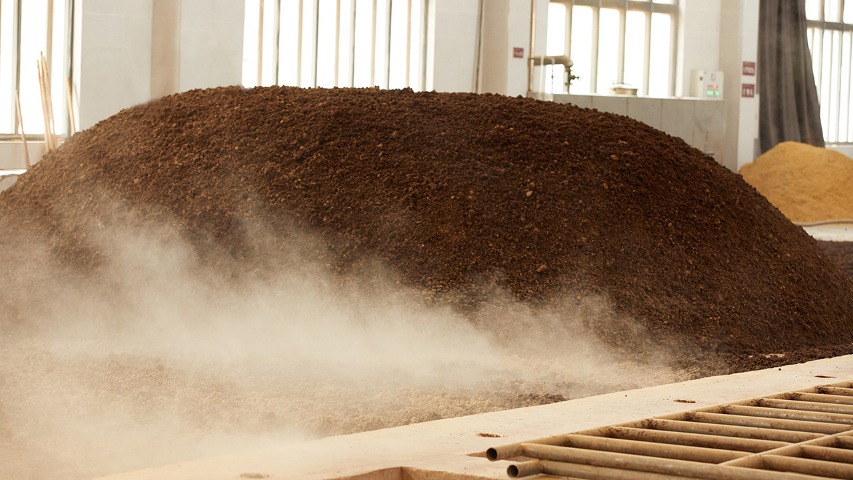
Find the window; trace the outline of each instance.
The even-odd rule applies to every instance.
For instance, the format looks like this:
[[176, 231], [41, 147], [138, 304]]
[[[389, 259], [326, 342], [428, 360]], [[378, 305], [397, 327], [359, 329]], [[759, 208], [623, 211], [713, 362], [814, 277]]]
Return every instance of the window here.
[[[571, 82], [569, 92], [574, 94], [607, 93], [613, 84], [628, 84], [637, 88], [639, 95], [668, 96], [673, 95], [677, 15], [677, 0], [552, 0], [549, 4], [546, 56], [568, 55], [573, 63], [572, 74], [578, 77]], [[545, 93], [566, 93], [565, 72], [563, 65], [547, 65], [544, 70], [543, 83]]]
[[851, 72], [851, 41], [853, 37], [853, 1], [839, 0], [806, 0], [806, 11], [808, 44], [811, 52], [813, 70], [818, 93], [821, 121], [825, 141], [829, 143], [853, 143], [853, 122], [851, 122]]
[[425, 87], [425, 38], [428, 0], [246, 0], [243, 81], [245, 87], [280, 85], [307, 87], [354, 87], [411, 88], [422, 91]]
[[56, 133], [64, 136], [68, 130], [68, 115], [66, 91], [66, 78], [70, 76], [71, 62], [71, 14], [72, 0], [0, 0], [0, 134], [18, 134], [21, 127], [17, 119], [15, 101], [17, 91], [20, 96], [24, 132], [28, 135], [44, 135], [45, 127], [39, 83], [37, 63], [43, 53], [46, 59], [51, 79], [49, 88]]

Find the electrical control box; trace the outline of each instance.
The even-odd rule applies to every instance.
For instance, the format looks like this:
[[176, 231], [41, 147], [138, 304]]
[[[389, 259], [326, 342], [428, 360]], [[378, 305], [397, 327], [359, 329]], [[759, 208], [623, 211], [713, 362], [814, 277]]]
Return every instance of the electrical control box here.
[[723, 96], [724, 75], [722, 71], [714, 71], [693, 69], [691, 72], [690, 97], [709, 99], [717, 99], [722, 100]]

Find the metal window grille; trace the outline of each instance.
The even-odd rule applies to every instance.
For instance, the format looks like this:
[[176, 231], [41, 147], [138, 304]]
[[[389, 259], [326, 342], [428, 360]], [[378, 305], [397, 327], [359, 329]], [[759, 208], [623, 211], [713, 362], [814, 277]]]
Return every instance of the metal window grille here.
[[45, 131], [36, 63], [43, 52], [46, 59], [51, 78], [49, 91], [57, 135], [65, 135], [69, 131], [66, 80], [71, 75], [72, 27], [73, 0], [0, 0], [0, 135], [10, 136], [19, 133], [22, 127], [17, 119], [15, 101], [17, 91], [20, 95], [24, 131], [30, 137], [38, 140]]
[[546, 93], [592, 93], [607, 94], [609, 85], [627, 83], [637, 88], [639, 95], [670, 96], [674, 94], [678, 11], [678, 0], [551, 0], [549, 7], [547, 55], [568, 55], [574, 63], [571, 72], [579, 77], [568, 89], [564, 83], [565, 70], [562, 65], [546, 65], [538, 87]]
[[853, 62], [853, 3], [845, 0], [807, 0], [806, 8], [808, 44], [811, 52], [814, 75], [817, 88], [824, 139], [828, 143], [853, 143], [853, 124], [850, 113], [853, 106], [851, 91], [851, 66]]
[[428, 26], [428, 0], [247, 0], [246, 5], [246, 19], [243, 72], [243, 83], [245, 87], [280, 85], [307, 87], [369, 87], [426, 89], [426, 34]]

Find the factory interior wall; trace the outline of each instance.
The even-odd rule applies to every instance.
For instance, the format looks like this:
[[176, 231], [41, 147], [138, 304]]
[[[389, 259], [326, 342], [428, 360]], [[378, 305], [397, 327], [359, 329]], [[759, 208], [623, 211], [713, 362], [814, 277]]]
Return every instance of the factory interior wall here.
[[476, 53], [477, 46], [476, 35], [478, 16], [479, 0], [430, 0], [429, 38], [431, 43], [428, 55], [430, 64], [427, 70], [427, 90], [435, 90], [441, 92], [470, 92], [475, 90], [474, 81]]
[[[73, 78], [78, 130], [87, 128], [120, 110], [177, 91], [234, 84], [241, 82], [243, 27], [243, 2], [239, 0], [76, 0], [75, 5], [75, 29]], [[720, 126], [718, 107], [677, 106], [669, 100], [627, 103], [627, 115], [646, 121], [661, 113], [661, 128], [667, 131], [664, 123], [673, 124], [687, 142], [706, 152], [714, 152], [718, 161], [735, 171], [755, 158], [757, 98], [741, 98], [741, 83], [755, 83], [755, 76], [741, 76], [742, 62], [757, 60], [758, 0], [709, 0], [700, 2], [681, 0], [675, 82], [676, 93], [686, 94], [691, 69], [721, 70], [725, 73], [723, 145], [715, 132]], [[475, 64], [479, 0], [429, 0], [429, 21], [426, 90], [467, 92], [477, 90]], [[530, 53], [530, 0], [486, 0], [484, 8], [479, 91], [518, 96], [527, 93], [527, 58]], [[536, 0], [537, 12], [535, 54], [545, 53], [548, 0]], [[21, 168], [20, 147], [8, 141], [0, 145], [0, 168]], [[513, 58], [513, 48], [524, 48], [524, 58]], [[614, 114], [622, 112], [622, 102], [616, 101]], [[603, 98], [595, 108], [605, 109]]]
[[244, 9], [243, 2], [231, 0], [126, 0], [119, 2], [108, 0], [79, 0], [81, 28], [75, 30], [75, 44], [80, 43], [79, 55], [75, 55], [75, 71], [80, 73], [75, 83], [78, 93], [80, 128], [85, 129], [125, 108], [165, 95], [193, 89], [240, 84], [242, 76], [243, 32]]
[[244, 2], [231, 0], [182, 0], [180, 46], [180, 92], [192, 89], [241, 84], [242, 76], [244, 14]]
[[721, 0], [705, 0], [701, 1], [680, 1], [679, 8], [675, 91], [675, 97], [689, 96], [690, 92], [689, 86], [691, 71], [695, 69], [713, 71], [719, 70], [721, 5]]
[[742, 98], [742, 84], [755, 84], [756, 77], [742, 75], [744, 61], [757, 62], [758, 10], [760, 0], [721, 0], [720, 41], [719, 45], [720, 59], [720, 69], [724, 72], [725, 80], [723, 96], [726, 103], [726, 166], [733, 171], [738, 171], [741, 166], [752, 161], [756, 156], [757, 128], [757, 98]]
[[79, 121], [78, 128], [85, 129], [123, 109], [151, 99], [152, 0], [77, 0], [81, 8], [80, 12], [81, 28], [75, 31], [75, 43], [80, 42], [80, 54], [75, 60], [75, 69], [81, 73], [76, 87], [78, 96]]

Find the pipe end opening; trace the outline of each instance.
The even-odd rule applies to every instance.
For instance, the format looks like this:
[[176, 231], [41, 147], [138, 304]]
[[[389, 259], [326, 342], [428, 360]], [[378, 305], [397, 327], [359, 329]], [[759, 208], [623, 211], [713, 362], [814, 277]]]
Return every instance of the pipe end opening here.
[[498, 453], [496, 449], [494, 448], [488, 448], [486, 452], [486, 457], [491, 461], [496, 461], [498, 458]]
[[519, 474], [519, 472], [518, 467], [514, 465], [510, 465], [507, 469], [507, 475], [511, 478], [517, 478]]

